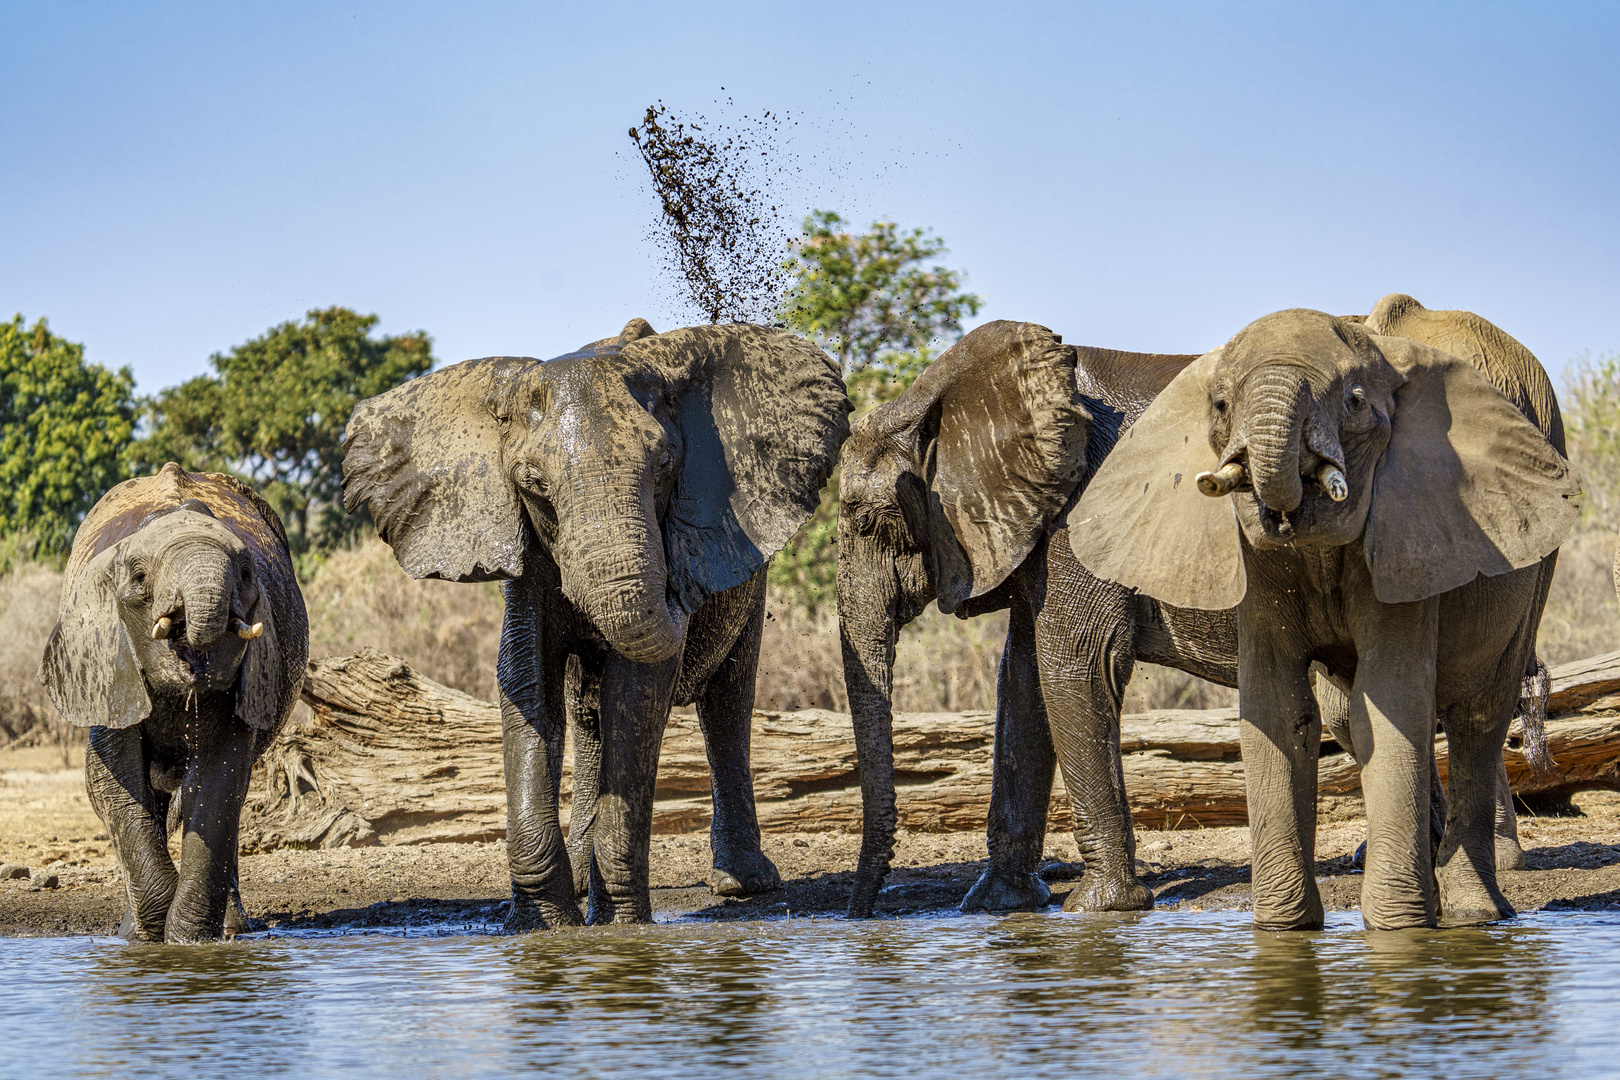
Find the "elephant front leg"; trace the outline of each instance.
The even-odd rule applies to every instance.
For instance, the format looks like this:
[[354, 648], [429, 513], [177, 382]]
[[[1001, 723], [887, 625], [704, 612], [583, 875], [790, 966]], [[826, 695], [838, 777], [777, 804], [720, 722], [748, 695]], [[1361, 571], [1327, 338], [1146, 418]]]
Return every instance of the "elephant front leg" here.
[[1270, 636], [1244, 627], [1240, 612], [1240, 733], [1251, 837], [1251, 885], [1255, 927], [1268, 930], [1321, 929], [1325, 914], [1315, 878], [1314, 853], [1320, 718], [1310, 685], [1307, 660]]
[[962, 911], [1036, 910], [1050, 903], [1050, 891], [1036, 871], [1044, 848], [1055, 760], [1035, 655], [1034, 619], [1026, 602], [1014, 602], [998, 676], [996, 725], [994, 738], [991, 800], [987, 821], [988, 867], [961, 902]]
[[1359, 662], [1350, 697], [1350, 735], [1364, 758], [1361, 776], [1368, 826], [1361, 904], [1364, 923], [1369, 930], [1434, 926], [1431, 772], [1433, 768], [1437, 626], [1436, 606], [1428, 601], [1394, 605], [1374, 604], [1358, 614], [1353, 627]]
[[90, 802], [106, 828], [122, 869], [126, 893], [126, 910], [118, 933], [132, 941], [163, 941], [165, 923], [177, 884], [177, 872], [168, 851], [165, 819], [168, 802], [150, 787], [146, 762], [141, 746], [141, 731], [138, 726], [119, 730], [103, 727], [90, 728], [86, 757], [86, 786]]
[[1438, 916], [1443, 925], [1475, 925], [1513, 916], [1516, 912], [1500, 891], [1496, 879], [1497, 860], [1502, 848], [1497, 824], [1503, 794], [1511, 814], [1511, 791], [1507, 786], [1502, 751], [1511, 707], [1503, 700], [1499, 705], [1488, 698], [1448, 709], [1445, 718], [1449, 765], [1448, 773], [1449, 803], [1445, 835], [1437, 855], [1435, 875], [1439, 887]]
[[712, 869], [707, 882], [715, 896], [747, 896], [780, 888], [780, 873], [762, 851], [750, 764], [751, 723], [755, 696], [756, 675], [764, 616], [764, 574], [760, 574], [757, 599], [748, 623], [697, 699], [697, 709], [710, 768], [713, 815], [711, 826]]
[[506, 606], [498, 666], [507, 803], [507, 849], [512, 891], [512, 907], [503, 926], [508, 933], [582, 924], [574, 893], [573, 875], [559, 820], [557, 771], [552, 768], [554, 746], [563, 740], [562, 684], [564, 659], [550, 641], [541, 641], [538, 572], [531, 559], [524, 578], [506, 583]]
[[652, 919], [649, 888], [650, 835], [658, 759], [680, 655], [657, 664], [639, 664], [614, 654], [607, 662], [602, 681], [602, 764], [596, 824], [592, 832], [593, 866], [587, 919], [592, 925], [610, 922], [645, 923]]
[[183, 816], [179, 881], [166, 919], [165, 940], [172, 942], [212, 941], [223, 936], [228, 908], [235, 886], [241, 808], [247, 793], [253, 760], [253, 731], [232, 718], [222, 722], [206, 754], [195, 754], [178, 793]]

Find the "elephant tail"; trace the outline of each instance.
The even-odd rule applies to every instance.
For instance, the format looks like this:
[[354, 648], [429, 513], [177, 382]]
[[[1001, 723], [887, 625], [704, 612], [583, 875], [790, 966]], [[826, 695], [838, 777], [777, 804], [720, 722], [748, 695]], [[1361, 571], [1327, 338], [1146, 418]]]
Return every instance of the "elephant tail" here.
[[1555, 766], [1548, 749], [1546, 737], [1546, 719], [1551, 686], [1550, 672], [1539, 657], [1534, 657], [1534, 668], [1522, 680], [1517, 719], [1521, 721], [1523, 729], [1523, 756], [1533, 771], [1540, 775], [1550, 775], [1554, 770]]

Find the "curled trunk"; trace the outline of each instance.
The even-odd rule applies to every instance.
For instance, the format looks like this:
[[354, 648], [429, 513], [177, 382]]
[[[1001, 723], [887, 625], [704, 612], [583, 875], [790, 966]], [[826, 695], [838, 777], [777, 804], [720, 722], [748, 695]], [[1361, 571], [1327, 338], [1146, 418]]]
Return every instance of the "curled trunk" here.
[[861, 851], [848, 911], [850, 918], [871, 917], [876, 896], [888, 871], [893, 852], [896, 823], [892, 700], [895, 645], [899, 629], [896, 617], [897, 579], [892, 556], [870, 541], [843, 543], [837, 582], [841, 650], [855, 742], [862, 797], [863, 822]]
[[583, 485], [577, 484], [558, 505], [558, 532], [554, 555], [561, 573], [563, 594], [590, 619], [615, 650], [637, 663], [657, 663], [671, 658], [682, 647], [685, 621], [674, 617], [667, 599], [668, 574], [662, 533], [650, 497], [633, 491], [628, 495], [603, 495], [577, 490]]
[[210, 650], [223, 638], [229, 627], [235, 578], [229, 553], [216, 549], [208, 548], [187, 553], [178, 561], [175, 573], [180, 601], [184, 611], [187, 646], [199, 652]]
[[1247, 394], [1246, 411], [1248, 418], [1246, 429], [1249, 472], [1255, 491], [1266, 507], [1281, 513], [1291, 512], [1299, 506], [1303, 493], [1300, 465], [1301, 441], [1309, 399], [1308, 386], [1303, 371], [1289, 366], [1256, 371]]

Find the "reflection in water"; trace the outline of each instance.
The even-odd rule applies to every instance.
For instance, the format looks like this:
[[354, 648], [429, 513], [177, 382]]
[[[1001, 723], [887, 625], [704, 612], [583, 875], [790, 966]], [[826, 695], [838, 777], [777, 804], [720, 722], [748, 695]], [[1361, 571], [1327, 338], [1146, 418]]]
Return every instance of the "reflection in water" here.
[[1065, 1076], [1080, 1072], [1158, 1077], [1428, 1076], [1551, 1077], [1605, 1075], [1620, 1057], [1620, 923], [1606, 916], [1535, 915], [1486, 929], [1367, 934], [1356, 915], [1332, 916], [1324, 933], [1255, 933], [1245, 913], [1139, 915], [1025, 915], [866, 922], [682, 923], [639, 929], [590, 929], [516, 938], [278, 937], [186, 948], [68, 939], [1, 942], [0, 1023], [8, 1057], [35, 1072], [98, 1075], [328, 1074], [478, 1077], [530, 1070], [642, 1076], [736, 1074], [777, 1078], [913, 1074]]

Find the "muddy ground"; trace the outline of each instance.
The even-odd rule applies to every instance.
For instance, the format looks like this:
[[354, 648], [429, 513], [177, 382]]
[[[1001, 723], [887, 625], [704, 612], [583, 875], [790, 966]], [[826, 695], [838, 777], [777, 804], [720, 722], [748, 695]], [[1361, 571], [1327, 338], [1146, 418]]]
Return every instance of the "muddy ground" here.
[[[379, 928], [429, 924], [486, 928], [498, 924], [508, 892], [503, 842], [280, 852], [243, 857], [241, 891], [251, 919], [264, 928]], [[123, 889], [110, 846], [84, 795], [82, 764], [67, 768], [56, 750], [0, 751], [0, 863], [28, 868], [28, 876], [0, 881], [0, 936], [104, 934], [113, 930], [122, 912]], [[843, 912], [860, 841], [854, 834], [818, 832], [767, 836], [763, 845], [785, 879], [783, 889], [746, 900], [720, 900], [702, 884], [710, 865], [707, 835], [655, 836], [652, 849], [653, 902], [658, 916], [733, 919], [834, 916]], [[1579, 816], [1519, 818], [1530, 869], [1499, 875], [1506, 896], [1519, 909], [1620, 910], [1620, 792], [1580, 792], [1571, 801]], [[1163, 908], [1178, 910], [1244, 909], [1249, 905], [1247, 828], [1138, 832], [1140, 871]], [[900, 916], [951, 911], [986, 864], [983, 834], [901, 833], [894, 870], [877, 904], [881, 915]], [[1364, 837], [1363, 821], [1325, 823], [1318, 832], [1318, 869], [1324, 901], [1331, 910], [1355, 910], [1361, 881], [1347, 858]], [[1072, 837], [1050, 836], [1044, 873], [1059, 903], [1079, 876]]]

